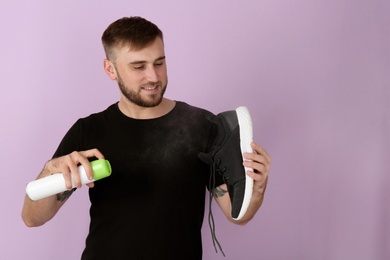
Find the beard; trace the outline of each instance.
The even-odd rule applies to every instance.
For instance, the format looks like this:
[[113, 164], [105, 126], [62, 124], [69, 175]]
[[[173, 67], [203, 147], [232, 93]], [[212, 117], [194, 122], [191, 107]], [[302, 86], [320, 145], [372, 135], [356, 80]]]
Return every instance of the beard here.
[[132, 90], [131, 89], [126, 87], [124, 83], [119, 74], [118, 73], [118, 77], [117, 82], [121, 92], [129, 101], [141, 107], [154, 107], [159, 105], [162, 101], [165, 91], [167, 87], [167, 83], [163, 86], [160, 81], [156, 83], [161, 86], [162, 87], [161, 92], [155, 95], [150, 95], [148, 99], [143, 98], [140, 93], [140, 91], [137, 92]]

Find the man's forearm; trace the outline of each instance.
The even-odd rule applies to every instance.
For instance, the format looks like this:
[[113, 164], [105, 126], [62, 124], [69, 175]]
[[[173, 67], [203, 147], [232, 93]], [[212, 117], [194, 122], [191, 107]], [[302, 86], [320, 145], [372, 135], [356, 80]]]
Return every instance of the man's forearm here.
[[60, 194], [52, 196], [36, 201], [32, 201], [26, 194], [22, 211], [22, 218], [26, 226], [31, 227], [35, 227], [40, 226], [47, 222], [54, 216], [69, 197], [71, 195], [63, 195]]

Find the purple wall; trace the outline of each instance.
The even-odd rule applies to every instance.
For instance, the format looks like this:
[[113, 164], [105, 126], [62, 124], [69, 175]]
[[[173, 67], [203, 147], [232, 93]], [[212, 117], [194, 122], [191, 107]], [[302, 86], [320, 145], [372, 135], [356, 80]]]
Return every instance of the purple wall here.
[[141, 15], [157, 23], [164, 32], [169, 75], [168, 97], [206, 108], [216, 113], [243, 105], [248, 106], [252, 114], [255, 130], [255, 140], [267, 148], [274, 160], [265, 201], [261, 211], [250, 224], [242, 228], [228, 223], [215, 207], [217, 234], [228, 257], [214, 253], [206, 221], [204, 228], [204, 259], [276, 259], [390, 259], [390, 192], [389, 186], [390, 122], [389, 108], [390, 98], [390, 2], [385, 0], [245, 1], [99, 1], [7, 1], [1, 4], [0, 14], [1, 58], [0, 160], [2, 165], [0, 227], [0, 259], [78, 259], [83, 249], [88, 227], [88, 200], [86, 187], [77, 192], [52, 221], [40, 228], [26, 229], [20, 217], [25, 184], [36, 177], [46, 160], [50, 158], [63, 135], [76, 119], [105, 108], [119, 98], [116, 84], [107, 78], [102, 67], [104, 57], [100, 41], [101, 34], [108, 24], [122, 16]]

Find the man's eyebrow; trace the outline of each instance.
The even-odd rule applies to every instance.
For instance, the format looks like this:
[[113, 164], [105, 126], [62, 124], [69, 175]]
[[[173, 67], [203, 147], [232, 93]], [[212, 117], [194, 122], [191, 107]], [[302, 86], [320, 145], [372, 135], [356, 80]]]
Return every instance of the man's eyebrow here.
[[[139, 61], [135, 61], [128, 63], [131, 65], [144, 64], [148, 62], [146, 61], [141, 60]], [[158, 58], [154, 61], [157, 62], [155, 61], [160, 61], [165, 59], [165, 56], [162, 56]]]
[[160, 61], [165, 59], [165, 56], [162, 56], [158, 58], [157, 57], [156, 61]]

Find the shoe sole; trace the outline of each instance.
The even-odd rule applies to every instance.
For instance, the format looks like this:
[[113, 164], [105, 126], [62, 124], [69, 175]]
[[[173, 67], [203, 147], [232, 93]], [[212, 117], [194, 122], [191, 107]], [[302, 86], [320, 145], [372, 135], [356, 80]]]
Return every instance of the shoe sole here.
[[[236, 109], [237, 118], [238, 118], [240, 137], [240, 142], [241, 154], [246, 153], [244, 152], [252, 153], [253, 149], [251, 148], [251, 144], [253, 140], [253, 129], [251, 117], [249, 111], [246, 107], [242, 106]], [[246, 175], [245, 187], [245, 191], [241, 209], [239, 215], [235, 218], [232, 219], [236, 220], [240, 220], [245, 214], [247, 210], [252, 196], [253, 190], [253, 179]], [[253, 169], [248, 167], [244, 167], [245, 169], [245, 173], [248, 171], [253, 171]], [[245, 160], [243, 157], [243, 161]]]

